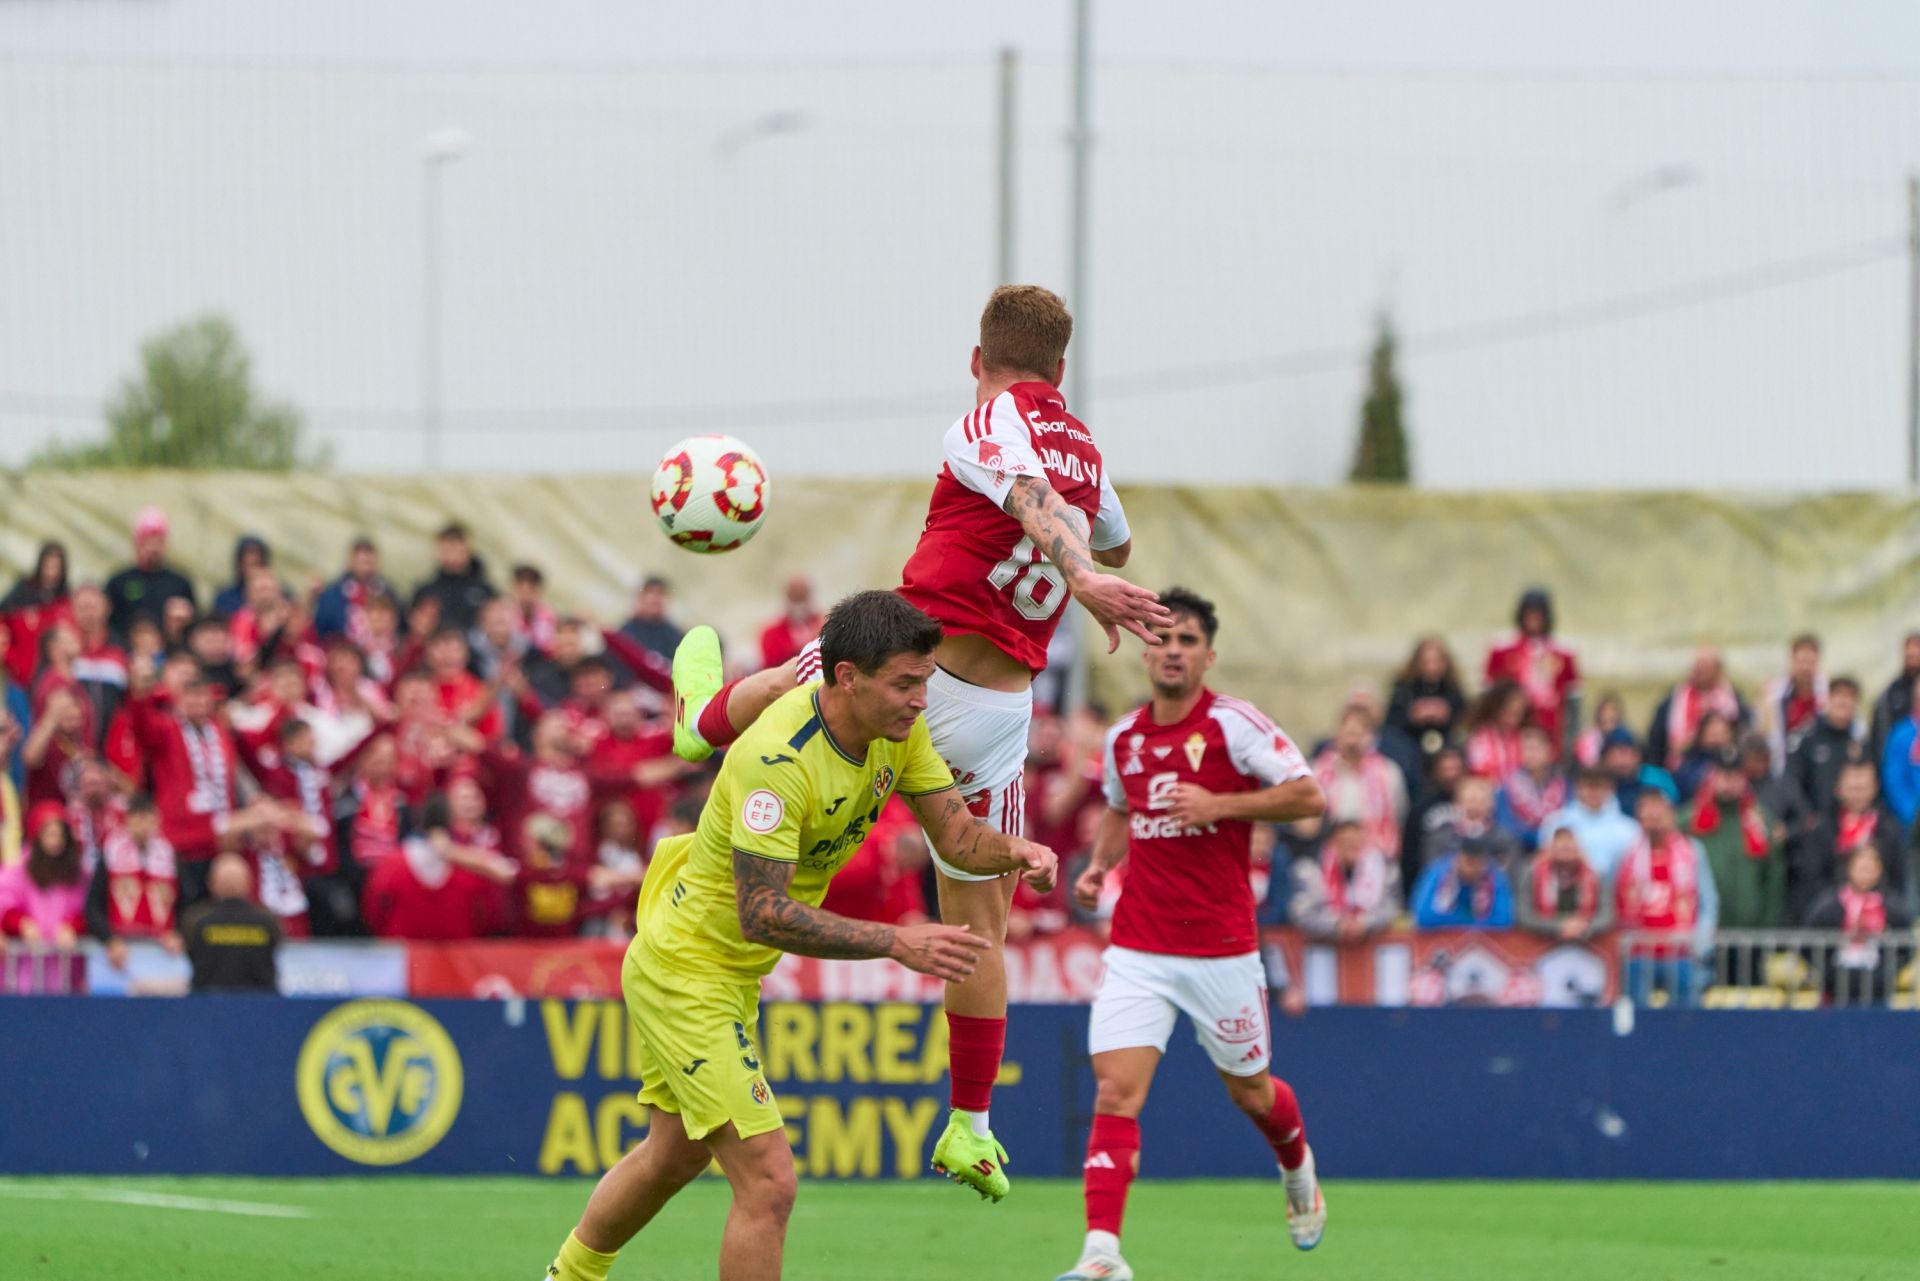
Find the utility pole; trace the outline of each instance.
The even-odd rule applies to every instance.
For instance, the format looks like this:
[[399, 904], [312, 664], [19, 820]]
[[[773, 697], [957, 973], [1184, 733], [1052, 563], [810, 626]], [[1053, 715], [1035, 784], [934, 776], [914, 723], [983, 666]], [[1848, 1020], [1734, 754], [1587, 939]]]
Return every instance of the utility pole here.
[[1000, 50], [998, 78], [998, 106], [996, 268], [995, 286], [1011, 283], [1014, 278], [1016, 138], [1018, 51], [1010, 46]]
[[1087, 410], [1089, 353], [1090, 287], [1088, 255], [1090, 150], [1092, 143], [1091, 98], [1091, 0], [1074, 0], [1073, 67], [1072, 73], [1073, 123], [1070, 135], [1071, 163], [1071, 215], [1068, 304], [1074, 315], [1074, 341], [1068, 358], [1066, 397], [1070, 409], [1084, 420]]

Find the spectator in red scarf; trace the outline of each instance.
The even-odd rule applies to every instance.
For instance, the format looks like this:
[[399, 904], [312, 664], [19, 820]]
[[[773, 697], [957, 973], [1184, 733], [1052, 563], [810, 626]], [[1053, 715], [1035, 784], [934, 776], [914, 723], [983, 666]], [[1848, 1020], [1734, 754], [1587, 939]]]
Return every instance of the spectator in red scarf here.
[[1508, 775], [1520, 767], [1520, 734], [1531, 713], [1527, 693], [1516, 682], [1502, 681], [1486, 689], [1469, 709], [1463, 724], [1467, 739], [1466, 753], [1469, 772], [1492, 781], [1498, 787], [1504, 783]]
[[1369, 841], [1365, 827], [1351, 819], [1336, 820], [1322, 843], [1319, 857], [1294, 860], [1289, 920], [1310, 937], [1343, 943], [1360, 941], [1393, 924], [1403, 909], [1398, 861]]
[[243, 603], [227, 617], [232, 655], [238, 675], [247, 680], [266, 665], [276, 660], [284, 645], [289, 653], [296, 638], [286, 634], [294, 629], [295, 613], [282, 582], [270, 568], [262, 566], [252, 570], [246, 580]]
[[345, 572], [322, 590], [315, 602], [314, 627], [322, 642], [343, 638], [364, 649], [371, 635], [366, 616], [367, 605], [376, 597], [385, 598], [390, 604], [397, 594], [394, 588], [381, 574], [378, 548], [370, 538], [361, 535], [352, 542]]
[[127, 804], [125, 825], [108, 834], [91, 880], [86, 906], [87, 931], [106, 946], [108, 962], [118, 971], [126, 968], [128, 940], [152, 940], [177, 956], [183, 949], [175, 912], [179, 894], [176, 857], [172, 848], [160, 834], [158, 814], [150, 795], [138, 792]]
[[1581, 766], [1595, 766], [1599, 764], [1607, 737], [1615, 730], [1624, 727], [1625, 715], [1624, 699], [1616, 692], [1604, 692], [1595, 706], [1591, 722], [1578, 736], [1575, 749], [1576, 763]]
[[1462, 839], [1456, 847], [1429, 863], [1415, 889], [1411, 907], [1417, 929], [1458, 928], [1507, 929], [1515, 923], [1511, 879], [1494, 858], [1485, 838], [1470, 837]]
[[163, 704], [146, 684], [152, 675], [142, 669], [135, 671], [129, 701], [135, 738], [148, 761], [163, 834], [178, 854], [182, 909], [205, 898], [209, 865], [218, 852], [241, 849], [249, 835], [274, 829], [279, 821], [278, 807], [269, 803], [241, 809], [238, 804], [238, 754], [228, 728], [214, 717], [214, 690], [201, 672], [189, 673], [177, 695]]
[[1705, 984], [1695, 961], [1710, 951], [1718, 920], [1719, 897], [1711, 865], [1701, 844], [1677, 828], [1674, 800], [1664, 785], [1650, 784], [1639, 790], [1636, 813], [1643, 835], [1621, 862], [1616, 885], [1617, 926], [1637, 936], [1627, 943], [1625, 985], [1635, 999], [1643, 1001], [1658, 989], [1688, 1004]]
[[1796, 636], [1791, 642], [1787, 672], [1767, 683], [1761, 696], [1760, 727], [1770, 747], [1773, 772], [1780, 773], [1802, 739], [1817, 723], [1828, 696], [1828, 680], [1820, 668], [1821, 646], [1818, 636], [1809, 633]]
[[1516, 889], [1517, 920], [1521, 928], [1566, 941], [1587, 940], [1605, 933], [1612, 927], [1615, 911], [1612, 881], [1593, 869], [1572, 827], [1556, 827], [1543, 848], [1523, 866]]
[[325, 764], [332, 764], [376, 726], [390, 727], [398, 715], [385, 688], [366, 673], [363, 654], [349, 642], [336, 639], [327, 649], [323, 679], [310, 688], [313, 707], [307, 718], [316, 730], [318, 759]]
[[1379, 751], [1374, 737], [1375, 723], [1364, 707], [1349, 706], [1342, 715], [1332, 743], [1314, 760], [1314, 772], [1327, 798], [1327, 821], [1352, 820], [1363, 826], [1369, 842], [1393, 859], [1399, 856], [1403, 825], [1410, 805], [1406, 781], [1399, 768]]
[[1678, 792], [1684, 798], [1691, 798], [1698, 793], [1719, 761], [1736, 743], [1736, 728], [1732, 720], [1717, 710], [1708, 710], [1701, 715], [1692, 739], [1687, 745], [1673, 773]]
[[1716, 763], [1698, 797], [1681, 815], [1681, 826], [1704, 849], [1720, 896], [1720, 926], [1732, 929], [1775, 929], [1784, 923], [1785, 856], [1782, 848], [1785, 834], [1780, 819], [1761, 804], [1744, 769], [1741, 752], [1733, 748]]
[[380, 732], [367, 745], [351, 770], [351, 778], [341, 793], [335, 819], [343, 831], [343, 862], [350, 860], [349, 874], [358, 886], [369, 871], [397, 853], [410, 820], [409, 802], [399, 783], [400, 755], [392, 735]]
[[1894, 895], [1910, 904], [1915, 887], [1901, 826], [1880, 800], [1877, 775], [1872, 763], [1864, 760], [1847, 764], [1838, 773], [1835, 810], [1819, 821], [1808, 839], [1800, 844], [1787, 869], [1786, 918], [1789, 922], [1804, 921], [1813, 904], [1839, 885], [1848, 859], [1860, 848], [1872, 847], [1878, 854], [1883, 875]]
[[795, 658], [806, 645], [818, 637], [825, 618], [814, 602], [812, 583], [803, 575], [796, 575], [787, 580], [783, 613], [763, 628], [759, 636], [760, 659], [763, 668], [778, 667]]
[[1695, 654], [1687, 678], [1675, 686], [1655, 709], [1646, 740], [1646, 761], [1670, 770], [1677, 766], [1688, 745], [1694, 741], [1702, 718], [1709, 711], [1719, 712], [1738, 729], [1749, 723], [1748, 707], [1725, 674], [1724, 661], [1718, 648], [1704, 647]]
[[1423, 761], [1428, 761], [1452, 741], [1466, 702], [1455, 659], [1440, 637], [1429, 635], [1420, 638], [1394, 681], [1385, 723], [1417, 745]]
[[501, 734], [501, 715], [486, 685], [468, 670], [469, 650], [463, 632], [449, 627], [438, 631], [427, 646], [426, 663], [439, 708], [451, 722], [472, 726], [487, 742], [497, 741]]
[[536, 566], [523, 563], [514, 566], [511, 573], [512, 605], [515, 632], [527, 648], [543, 654], [552, 652], [558, 623], [558, 616], [544, 598], [545, 581], [543, 572]]
[[51, 699], [56, 692], [68, 694], [79, 706], [81, 719], [77, 734], [84, 744], [92, 746], [96, 740], [92, 701], [78, 678], [77, 663], [82, 647], [80, 633], [72, 621], [59, 621], [42, 634], [40, 663], [32, 690], [33, 713], [36, 720], [45, 716]]
[[114, 574], [104, 586], [111, 608], [111, 627], [116, 635], [124, 638], [135, 616], [144, 615], [165, 621], [168, 601], [184, 600], [190, 615], [198, 606], [191, 581], [166, 563], [169, 523], [165, 511], [149, 505], [137, 514], [133, 529], [134, 563]]
[[1884, 1003], [1893, 987], [1892, 976], [1914, 957], [1911, 933], [1916, 918], [1908, 900], [1885, 883], [1879, 852], [1870, 842], [1857, 847], [1844, 863], [1844, 880], [1812, 906], [1805, 919], [1806, 928], [1841, 932], [1844, 936], [1827, 977], [1828, 996], [1845, 1005]]
[[78, 694], [67, 688], [56, 688], [50, 695], [21, 747], [21, 757], [26, 769], [27, 787], [24, 794], [27, 804], [65, 803], [68, 772], [75, 763], [92, 753], [86, 735], [86, 704]]
[[113, 771], [99, 754], [88, 753], [69, 764], [63, 779], [68, 822], [80, 851], [83, 873], [90, 877], [98, 867], [106, 840], [125, 826], [127, 811], [126, 803], [116, 791]]
[[85, 925], [86, 882], [81, 870], [79, 854], [59, 803], [42, 803], [29, 809], [25, 828], [26, 854], [21, 861], [0, 869], [0, 936], [67, 948], [73, 947]]
[[1518, 685], [1526, 695], [1532, 719], [1545, 729], [1557, 760], [1564, 749], [1567, 726], [1566, 707], [1580, 681], [1577, 659], [1572, 651], [1553, 637], [1554, 621], [1551, 598], [1546, 589], [1534, 587], [1522, 594], [1516, 609], [1516, 633], [1494, 643], [1487, 656], [1484, 679], [1489, 686], [1508, 681]]
[[1521, 732], [1520, 767], [1511, 773], [1497, 792], [1496, 821], [1519, 841], [1523, 853], [1532, 853], [1538, 846], [1540, 828], [1546, 819], [1566, 804], [1569, 792], [1566, 776], [1556, 767], [1553, 747], [1547, 731], [1539, 725], [1529, 724]]
[[365, 641], [355, 642], [362, 656], [366, 674], [391, 691], [406, 670], [402, 660], [409, 658], [406, 639], [402, 631], [398, 604], [395, 598], [385, 595], [374, 595], [367, 598], [362, 613], [365, 629]]
[[68, 559], [64, 544], [50, 540], [40, 545], [32, 572], [22, 577], [0, 602], [0, 632], [6, 632], [11, 643], [4, 660], [10, 680], [24, 687], [31, 685], [40, 650], [40, 636], [51, 624], [71, 617], [68, 599]]
[[[129, 683], [130, 661], [128, 653], [115, 642], [108, 626], [109, 608], [105, 595], [97, 586], [83, 585], [73, 592], [70, 617], [79, 635], [79, 648], [73, 663], [73, 673], [90, 704], [90, 725], [98, 732], [103, 732], [124, 700]], [[153, 625], [143, 615], [138, 621]], [[99, 738], [94, 738], [93, 745], [99, 746]]]

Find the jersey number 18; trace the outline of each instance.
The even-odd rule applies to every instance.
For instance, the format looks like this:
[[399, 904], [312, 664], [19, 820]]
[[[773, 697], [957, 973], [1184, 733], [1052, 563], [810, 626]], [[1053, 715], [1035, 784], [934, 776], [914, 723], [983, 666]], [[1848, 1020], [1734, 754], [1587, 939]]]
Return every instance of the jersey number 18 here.
[[1012, 598], [1015, 609], [1025, 618], [1036, 621], [1048, 620], [1062, 608], [1068, 596], [1062, 574], [1035, 546], [1031, 536], [1023, 536], [1013, 547], [1008, 557], [993, 567], [988, 576], [990, 585], [999, 590], [1013, 586]]

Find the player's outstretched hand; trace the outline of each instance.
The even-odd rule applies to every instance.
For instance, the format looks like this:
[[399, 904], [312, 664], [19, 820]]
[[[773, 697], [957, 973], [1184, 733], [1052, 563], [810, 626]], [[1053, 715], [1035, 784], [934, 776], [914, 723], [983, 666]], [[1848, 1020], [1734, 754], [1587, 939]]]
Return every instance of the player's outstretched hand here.
[[1022, 839], [1015, 839], [1012, 845], [1012, 853], [1023, 862], [1022, 879], [1038, 893], [1046, 894], [1052, 891], [1057, 881], [1059, 871], [1057, 854], [1048, 847]]
[[963, 981], [973, 973], [980, 953], [992, 946], [986, 938], [972, 934], [968, 927], [929, 924], [896, 927], [891, 957], [910, 969], [951, 982]]
[[1095, 864], [1090, 864], [1077, 879], [1074, 886], [1074, 898], [1081, 908], [1090, 912], [1097, 910], [1107, 875], [1106, 871]]
[[1160, 603], [1157, 593], [1114, 575], [1097, 573], [1087, 576], [1073, 586], [1073, 594], [1094, 617], [1107, 635], [1110, 653], [1118, 651], [1121, 630], [1132, 633], [1151, 646], [1161, 643], [1149, 628], [1171, 626], [1171, 613]]

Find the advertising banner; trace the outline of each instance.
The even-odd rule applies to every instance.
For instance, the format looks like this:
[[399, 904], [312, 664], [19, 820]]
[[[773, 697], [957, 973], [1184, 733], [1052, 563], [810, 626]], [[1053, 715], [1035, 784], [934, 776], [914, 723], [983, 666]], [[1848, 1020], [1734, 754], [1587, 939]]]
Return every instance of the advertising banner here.
[[1360, 942], [1339, 944], [1310, 940], [1293, 928], [1267, 930], [1262, 938], [1275, 988], [1298, 981], [1310, 1005], [1477, 1006], [1572, 1008], [1608, 1005], [1618, 996], [1617, 972], [1611, 940], [1565, 941], [1517, 931], [1457, 929], [1388, 932]]

